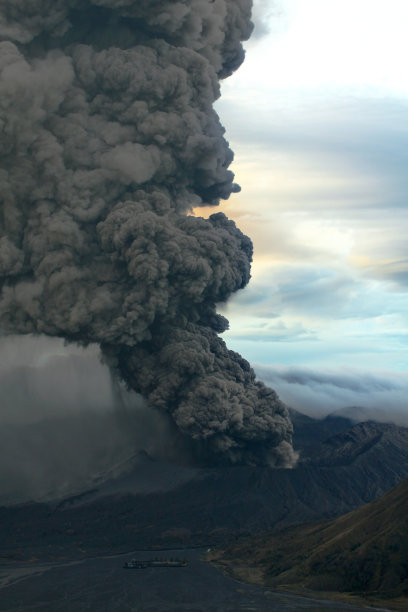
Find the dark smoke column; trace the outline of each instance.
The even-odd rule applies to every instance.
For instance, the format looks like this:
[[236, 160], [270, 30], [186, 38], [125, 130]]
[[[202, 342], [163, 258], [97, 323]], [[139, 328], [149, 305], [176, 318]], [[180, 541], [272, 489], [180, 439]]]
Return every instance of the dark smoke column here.
[[243, 60], [241, 41], [251, 34], [250, 0], [0, 0], [0, 186], [1, 204], [0, 227], [0, 323], [3, 333], [45, 334], [84, 344], [99, 343], [109, 364], [135, 390], [142, 393], [152, 405], [169, 412], [181, 432], [195, 440], [196, 452], [228, 461], [288, 465], [292, 463], [291, 426], [286, 409], [273, 391], [256, 381], [247, 361], [227, 349], [218, 335], [228, 323], [216, 313], [216, 305], [249, 282], [252, 244], [221, 212], [205, 220], [187, 215], [194, 206], [217, 203], [237, 189], [228, 166], [233, 158], [212, 105], [219, 94], [219, 79], [229, 75]]

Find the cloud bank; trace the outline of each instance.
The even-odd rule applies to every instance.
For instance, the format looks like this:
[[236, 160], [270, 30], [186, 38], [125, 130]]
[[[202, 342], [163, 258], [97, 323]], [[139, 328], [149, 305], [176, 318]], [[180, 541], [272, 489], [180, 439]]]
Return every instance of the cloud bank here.
[[242, 41], [251, 35], [251, 0], [188, 0], [183, 2], [163, 0], [2, 0], [0, 7], [0, 111], [2, 167], [0, 175], [0, 194], [4, 205], [0, 219], [0, 325], [3, 332], [17, 334], [43, 334], [86, 345], [99, 344], [106, 364], [134, 390], [141, 393], [151, 406], [169, 414], [181, 433], [195, 440], [198, 454], [221, 457], [228, 461], [287, 465], [292, 461], [291, 426], [286, 409], [274, 392], [258, 382], [247, 361], [227, 348], [217, 334], [226, 329], [227, 321], [216, 313], [216, 304], [248, 284], [253, 244], [220, 212], [206, 220], [189, 215], [193, 207], [217, 203], [238, 189], [228, 168], [233, 157], [212, 104], [219, 95], [219, 80], [231, 74], [243, 61]]
[[286, 403], [295, 409], [311, 416], [320, 418], [335, 411], [356, 421], [375, 420], [381, 422], [393, 422], [399, 425], [408, 426], [407, 396], [408, 392], [408, 377], [407, 373], [381, 372], [369, 372], [353, 368], [325, 369], [314, 369], [302, 367], [276, 367], [257, 364], [255, 368], [258, 375], [265, 383], [273, 385]]

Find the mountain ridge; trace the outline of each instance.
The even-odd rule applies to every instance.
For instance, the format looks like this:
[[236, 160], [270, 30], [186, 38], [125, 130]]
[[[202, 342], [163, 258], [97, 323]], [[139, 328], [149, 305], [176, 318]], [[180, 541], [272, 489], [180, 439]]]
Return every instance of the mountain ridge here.
[[347, 592], [359, 595], [387, 597], [408, 597], [408, 478], [379, 499], [333, 520], [291, 527], [283, 531], [263, 535], [262, 539], [250, 538], [240, 545], [214, 555], [213, 559], [229, 568], [233, 574], [275, 588], [293, 586], [302, 589]]

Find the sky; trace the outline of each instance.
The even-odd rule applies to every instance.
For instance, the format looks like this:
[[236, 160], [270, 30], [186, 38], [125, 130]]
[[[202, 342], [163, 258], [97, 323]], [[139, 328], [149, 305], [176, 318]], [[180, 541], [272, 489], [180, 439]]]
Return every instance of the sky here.
[[[230, 320], [230, 330], [223, 335], [229, 347], [243, 354], [267, 379], [266, 370], [283, 398], [289, 398], [286, 379], [294, 368], [310, 381], [317, 372], [334, 380], [342, 373], [347, 380], [370, 376], [397, 386], [400, 407], [406, 404], [408, 357], [406, 346], [408, 335], [408, 274], [407, 229], [408, 85], [405, 62], [408, 55], [408, 41], [405, 30], [408, 14], [408, 4], [403, 0], [391, 0], [386, 4], [377, 0], [286, 0], [255, 3], [255, 34], [246, 46], [247, 59], [238, 72], [224, 83], [217, 108], [236, 158], [232, 167], [242, 191], [220, 206], [253, 241], [255, 250], [252, 279], [248, 287], [232, 298], [220, 311]], [[340, 398], [337, 407], [345, 400], [367, 406], [377, 402], [367, 391]], [[317, 403], [329, 400], [330, 393], [321, 386]], [[303, 386], [290, 385], [297, 398], [305, 393]], [[381, 399], [390, 401], [390, 387]]]

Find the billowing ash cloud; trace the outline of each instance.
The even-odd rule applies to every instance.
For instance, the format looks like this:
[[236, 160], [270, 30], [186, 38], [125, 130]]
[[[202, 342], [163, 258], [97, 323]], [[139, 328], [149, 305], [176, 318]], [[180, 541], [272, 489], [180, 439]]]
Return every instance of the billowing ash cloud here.
[[228, 325], [214, 307], [249, 282], [252, 244], [221, 212], [206, 220], [188, 215], [195, 206], [215, 204], [238, 189], [228, 168], [233, 157], [212, 104], [219, 94], [219, 79], [229, 75], [243, 60], [241, 41], [251, 34], [250, 0], [0, 0], [0, 89], [1, 163], [0, 178], [1, 210], [0, 267], [1, 281], [0, 322], [3, 332], [45, 334], [84, 344], [99, 343], [108, 364], [135, 390], [143, 394], [152, 406], [169, 412], [182, 433], [196, 440], [198, 449], [206, 455], [221, 455], [234, 462], [247, 461], [286, 465], [293, 459], [290, 443], [291, 426], [287, 412], [275, 393], [257, 381], [247, 362], [229, 350], [218, 336]]

